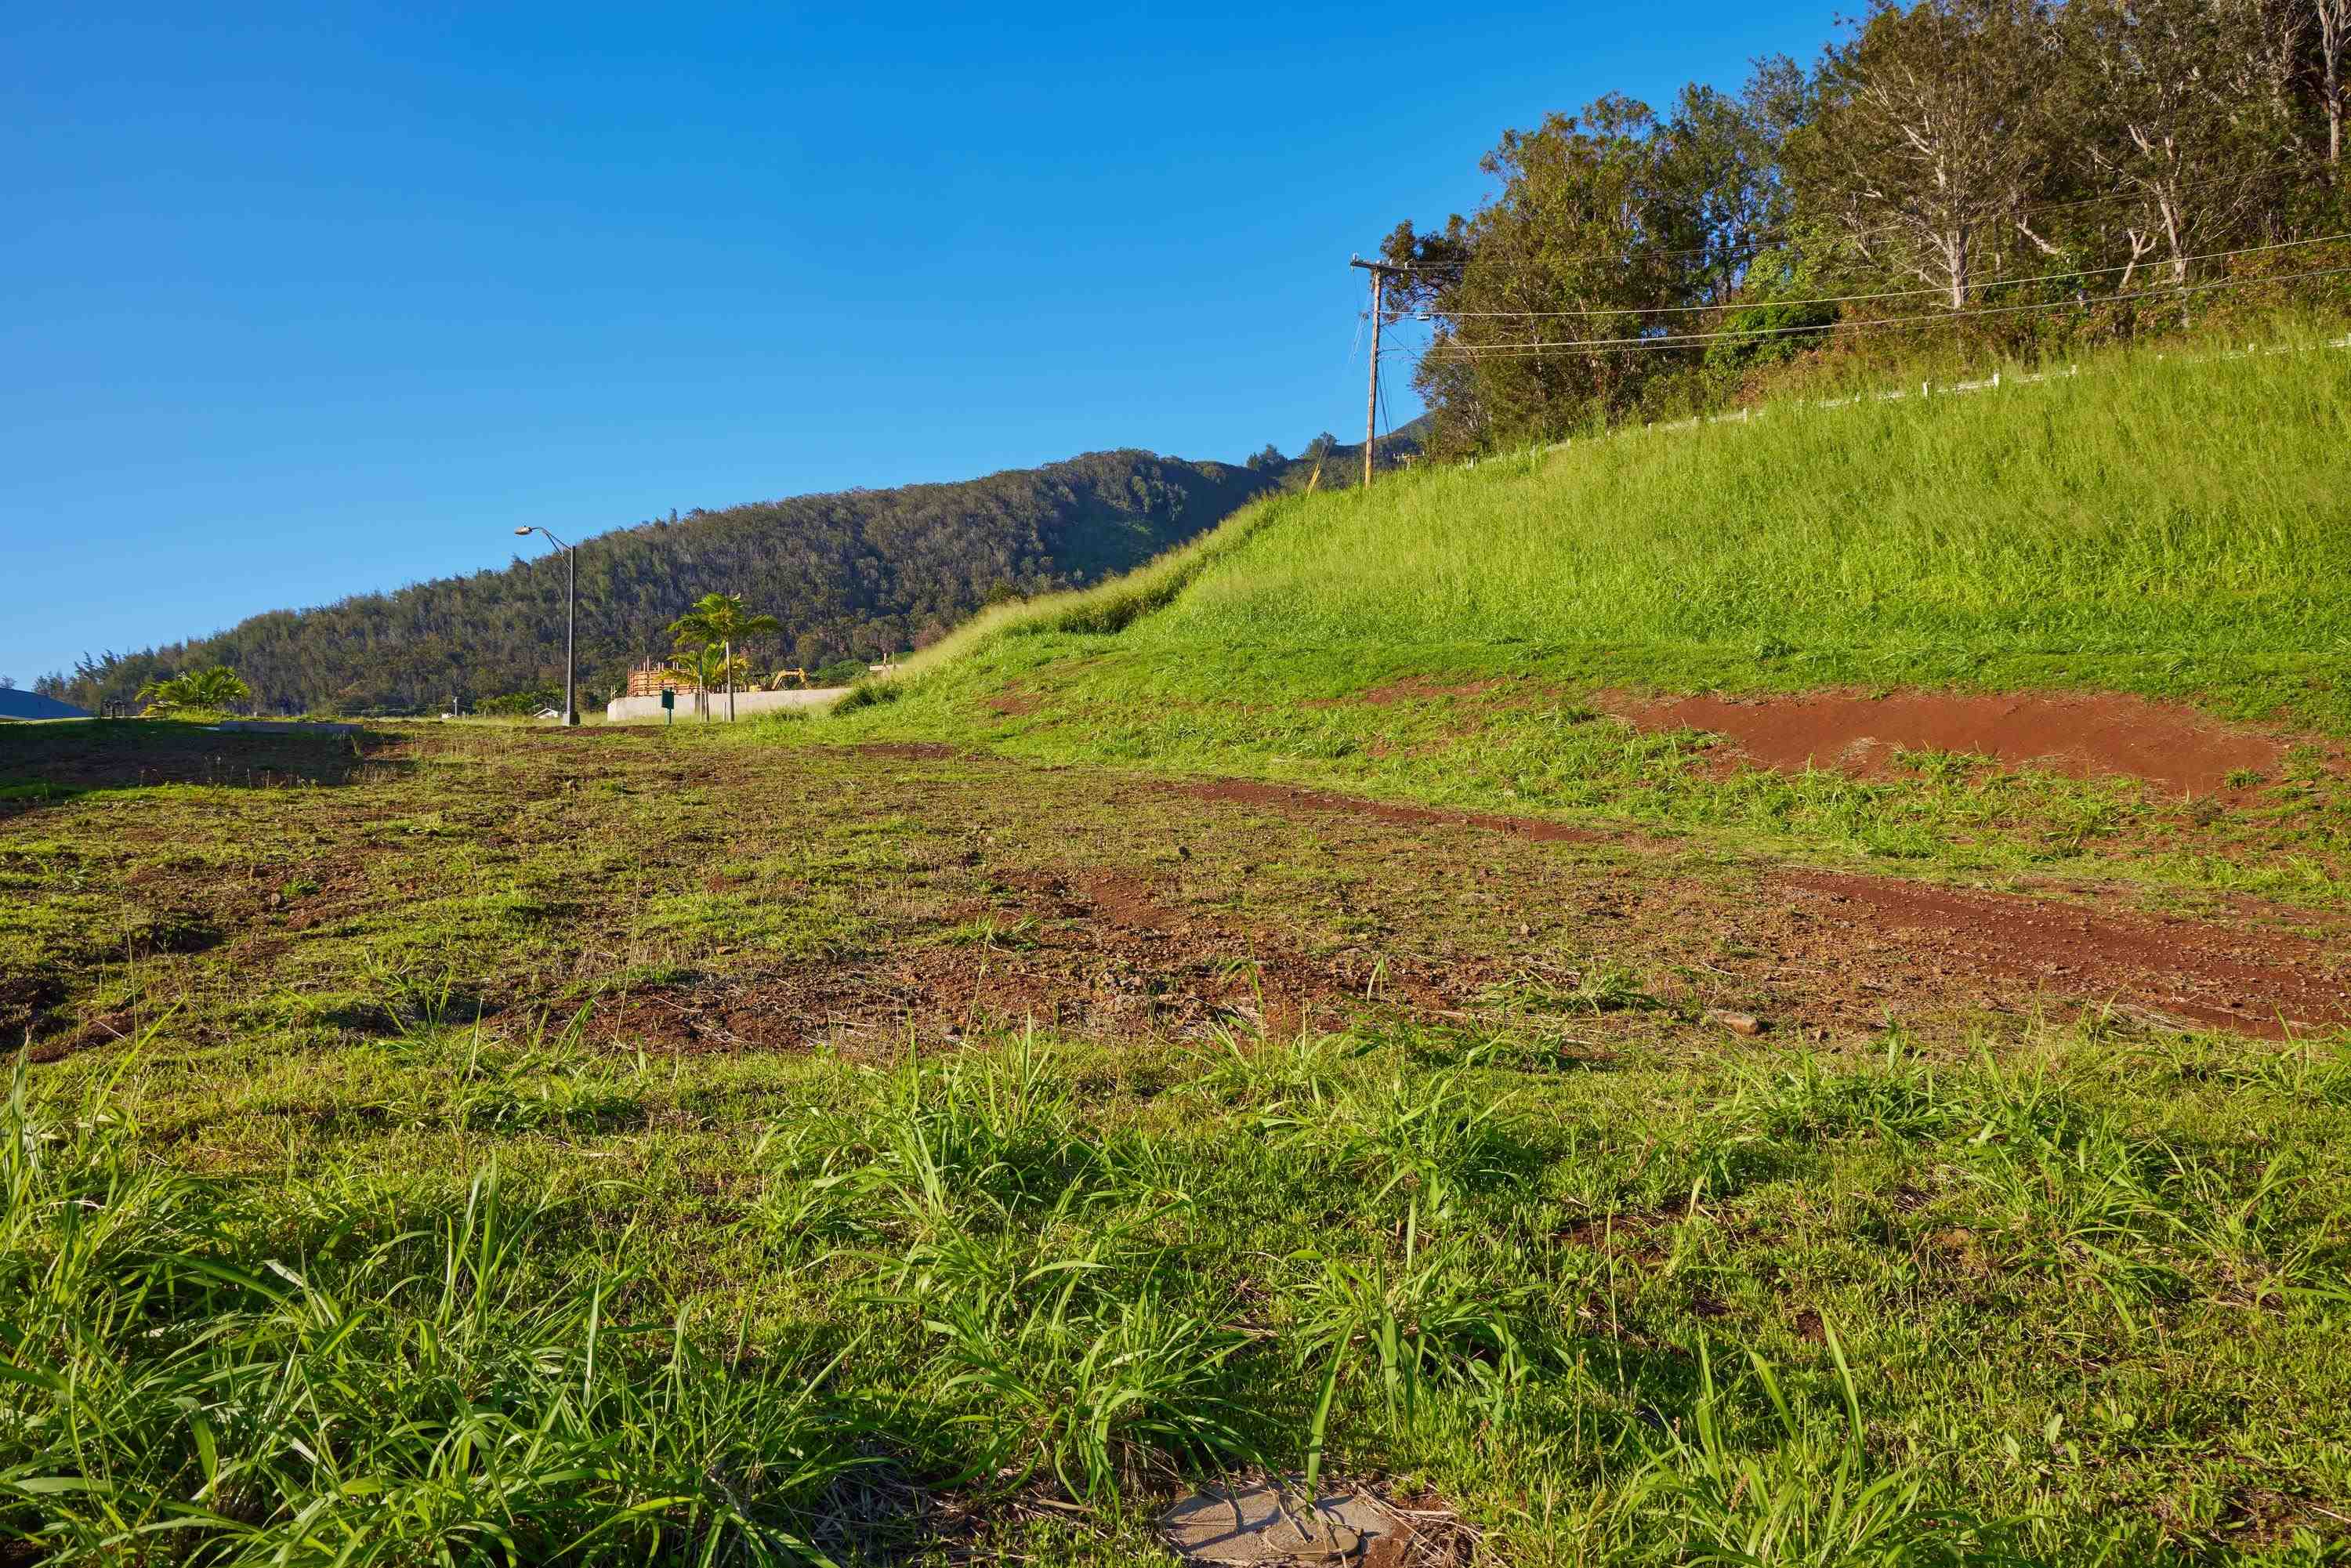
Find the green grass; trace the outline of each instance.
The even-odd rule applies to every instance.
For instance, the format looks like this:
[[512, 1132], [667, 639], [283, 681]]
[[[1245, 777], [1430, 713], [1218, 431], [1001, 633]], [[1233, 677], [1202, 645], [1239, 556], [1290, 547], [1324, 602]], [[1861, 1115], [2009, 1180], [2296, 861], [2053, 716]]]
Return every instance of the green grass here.
[[[1926, 679], [2013, 665], [2063, 677], [2066, 660], [2087, 662], [2074, 684], [2168, 692], [2325, 672], [2351, 653], [2351, 603], [2314, 589], [2337, 570], [2351, 524], [2339, 493], [2337, 455], [2351, 433], [2351, 354], [2303, 331], [2298, 353], [2199, 360], [2141, 350], [2106, 354], [2071, 377], [1983, 393], [1826, 408], [1772, 404], [1755, 423], [1582, 438], [1561, 449], [1398, 473], [1371, 493], [1277, 497], [1124, 579], [984, 613], [912, 666], [915, 675], [1008, 634], [1127, 632], [1128, 643], [1217, 653], [1228, 649], [1493, 644], [1610, 648], [1638, 680], [1646, 649], [1683, 679], [1712, 662], [1813, 657], [1832, 679], [1865, 664], [1884, 678], [1912, 665]], [[2313, 710], [2351, 729], [2351, 712], [2321, 700]]]
[[[1042, 1486], [1092, 1520], [1071, 1560], [1151, 1561], [1143, 1514], [1186, 1477], [1303, 1462], [1437, 1490], [1513, 1562], [1897, 1563], [2152, 1557], [2316, 1563], [2351, 1486], [2345, 1369], [2348, 1059], [2212, 1041], [2117, 1044], [2051, 1034], [2003, 1062], [1693, 1056], [1667, 1046], [1599, 1071], [1490, 1057], [1541, 1025], [1498, 1017], [1473, 1032], [1403, 1025], [1195, 1050], [1073, 1048], [1026, 1032], [914, 1068], [778, 1057], [653, 1068], [552, 1046], [501, 1057], [465, 1030], [417, 1024], [393, 1043], [286, 1065], [260, 1084], [139, 1052], [14, 1095], [0, 1114], [9, 1402], [0, 1430], [0, 1522], [60, 1563], [176, 1544], [214, 1562], [605, 1561], [792, 1561], [922, 1540], [936, 1522], [891, 1507], [947, 1493], [981, 1514]], [[284, 1130], [278, 1167], [192, 1172], [145, 1124], [203, 1100], [208, 1127]]]
[[[0, 818], [0, 866], [16, 919], [0, 984], [51, 976], [71, 1053], [15, 1069], [0, 1108], [0, 1535], [25, 1563], [786, 1562], [1018, 1557], [1050, 1563], [1164, 1562], [1149, 1521], [1183, 1488], [1251, 1465], [1323, 1474], [1442, 1500], [1507, 1563], [2340, 1562], [2351, 1500], [2351, 1040], [2264, 1042], [2155, 1031], [2102, 1009], [1977, 1014], [1961, 993], [1879, 1030], [1738, 1040], [1701, 1020], [1719, 1002], [1787, 1017], [1802, 992], [1753, 1001], [1784, 961], [1690, 924], [1573, 913], [1727, 869], [1712, 860], [1431, 830], [1400, 855], [1390, 832], [1185, 799], [1111, 774], [803, 750], [791, 762], [717, 737], [417, 734], [341, 764], [325, 740], [275, 754], [321, 782], [287, 788], [145, 726], [42, 755], [87, 788]], [[1148, 891], [1178, 936], [1143, 937], [1052, 891], [1106, 871]], [[789, 1049], [754, 1044], [760, 1014], [811, 1029]], [[1301, 1015], [1301, 965], [1345, 980]], [[725, 821], [697, 823], [680, 797], [731, 801]], [[179, 921], [205, 941], [121, 941]], [[233, 782], [124, 783], [176, 768]], [[1093, 1021], [1081, 998], [1152, 998]], [[1441, 976], [1463, 976], [1442, 1006], [1411, 998]]]

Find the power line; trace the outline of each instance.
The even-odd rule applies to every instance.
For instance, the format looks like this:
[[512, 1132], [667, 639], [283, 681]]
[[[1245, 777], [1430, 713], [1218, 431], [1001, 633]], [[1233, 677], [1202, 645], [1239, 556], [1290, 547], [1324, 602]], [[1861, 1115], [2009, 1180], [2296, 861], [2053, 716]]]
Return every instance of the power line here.
[[[1747, 308], [1827, 305], [1932, 296], [1947, 293], [1946, 287], [1926, 287], [1794, 299], [1770, 298], [1719, 305], [1637, 306], [1554, 310], [1501, 311], [1435, 311], [1432, 317], [1447, 320], [1581, 318], [1675, 313], [1698, 314]], [[2131, 271], [2140, 267], [2181, 266], [2351, 239], [2351, 232], [2187, 256], [2137, 259], [2130, 263], [2068, 272], [2001, 277], [1963, 285], [1965, 292], [2018, 284], [2042, 283]]]
[[[2039, 310], [2078, 308], [2080, 301], [2064, 300], [1879, 319], [1844, 320], [1823, 324], [1587, 340], [1572, 340], [1519, 344], [1473, 345], [1453, 342], [1432, 345], [1423, 359], [1476, 361], [1479, 359], [1536, 357], [1548, 352], [1580, 354], [1604, 349], [1655, 350], [1729, 340], [1751, 340], [1802, 335], [1823, 335], [1835, 331], [1957, 321]], [[2271, 277], [2229, 278], [2197, 285], [2173, 286], [2102, 297], [2095, 303], [2108, 304], [2150, 298], [2173, 298], [2225, 288], [2264, 284], [2279, 284], [2351, 274], [2351, 265]]]

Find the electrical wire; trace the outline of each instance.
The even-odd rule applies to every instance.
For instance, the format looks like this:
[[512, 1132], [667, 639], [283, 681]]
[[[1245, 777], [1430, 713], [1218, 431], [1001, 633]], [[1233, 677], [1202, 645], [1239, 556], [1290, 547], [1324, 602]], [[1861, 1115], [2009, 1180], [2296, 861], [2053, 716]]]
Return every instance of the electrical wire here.
[[[1535, 357], [1550, 352], [1579, 354], [1603, 349], [1656, 350], [1731, 340], [1747, 340], [1801, 335], [1823, 335], [1836, 331], [1959, 321], [2032, 311], [2080, 308], [2080, 302], [2071, 299], [1891, 319], [1847, 320], [1814, 325], [1614, 339], [1488, 345], [1433, 344], [1422, 359], [1475, 361], [1482, 359]], [[2104, 305], [2147, 298], [2174, 298], [2231, 287], [2295, 282], [2318, 277], [2351, 275], [2351, 265], [2270, 277], [2221, 279], [2199, 285], [2175, 286], [2100, 297], [2095, 303]]]
[[1386, 436], [1392, 437], [1395, 426], [1389, 408], [1387, 382], [1383, 381], [1376, 383], [1381, 424]]

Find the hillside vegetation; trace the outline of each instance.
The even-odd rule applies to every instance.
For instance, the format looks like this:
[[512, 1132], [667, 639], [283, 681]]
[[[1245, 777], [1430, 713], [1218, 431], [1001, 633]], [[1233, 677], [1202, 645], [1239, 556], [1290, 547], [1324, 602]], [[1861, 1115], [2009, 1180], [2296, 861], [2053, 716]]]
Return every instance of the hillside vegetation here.
[[[1971, 394], [1771, 404], [1746, 422], [1622, 433], [1485, 460], [1411, 469], [1363, 496], [1284, 496], [1250, 507], [1195, 544], [1083, 593], [1050, 596], [982, 618], [941, 644], [927, 668], [950, 668], [954, 654], [997, 648], [1008, 637], [1119, 632], [1118, 652], [1283, 649], [1490, 647], [1506, 662], [1581, 646], [1608, 646], [1627, 680], [1707, 665], [1708, 684], [1778, 685], [1867, 663], [1882, 674], [1935, 675], [2055, 660], [2088, 684], [2173, 691], [2226, 683], [2232, 669], [2336, 658], [2351, 649], [2351, 601], [2326, 589], [2351, 540], [2351, 508], [2341, 493], [2341, 455], [2351, 434], [2351, 352], [2306, 336], [2289, 353], [2111, 353], [2069, 374]], [[2310, 718], [2334, 714], [2329, 685], [2286, 699]]]

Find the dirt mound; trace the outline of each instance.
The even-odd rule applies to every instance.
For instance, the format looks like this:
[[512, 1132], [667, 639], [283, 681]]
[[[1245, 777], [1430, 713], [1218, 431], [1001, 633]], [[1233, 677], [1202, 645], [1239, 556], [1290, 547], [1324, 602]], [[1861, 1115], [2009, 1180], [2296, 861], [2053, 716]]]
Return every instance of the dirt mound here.
[[1833, 768], [1866, 776], [1890, 769], [1900, 751], [1931, 750], [1981, 755], [2011, 767], [2032, 766], [2074, 777], [2126, 776], [2192, 794], [2226, 789], [2231, 773], [2250, 772], [2277, 778], [2288, 743], [2282, 738], [2214, 719], [2191, 708], [2119, 694], [1967, 694], [1915, 692], [1883, 696], [1834, 693], [1781, 697], [1730, 697], [1710, 695], [1609, 706], [1644, 730], [1698, 729], [1729, 737], [1754, 762], [1782, 770]]

